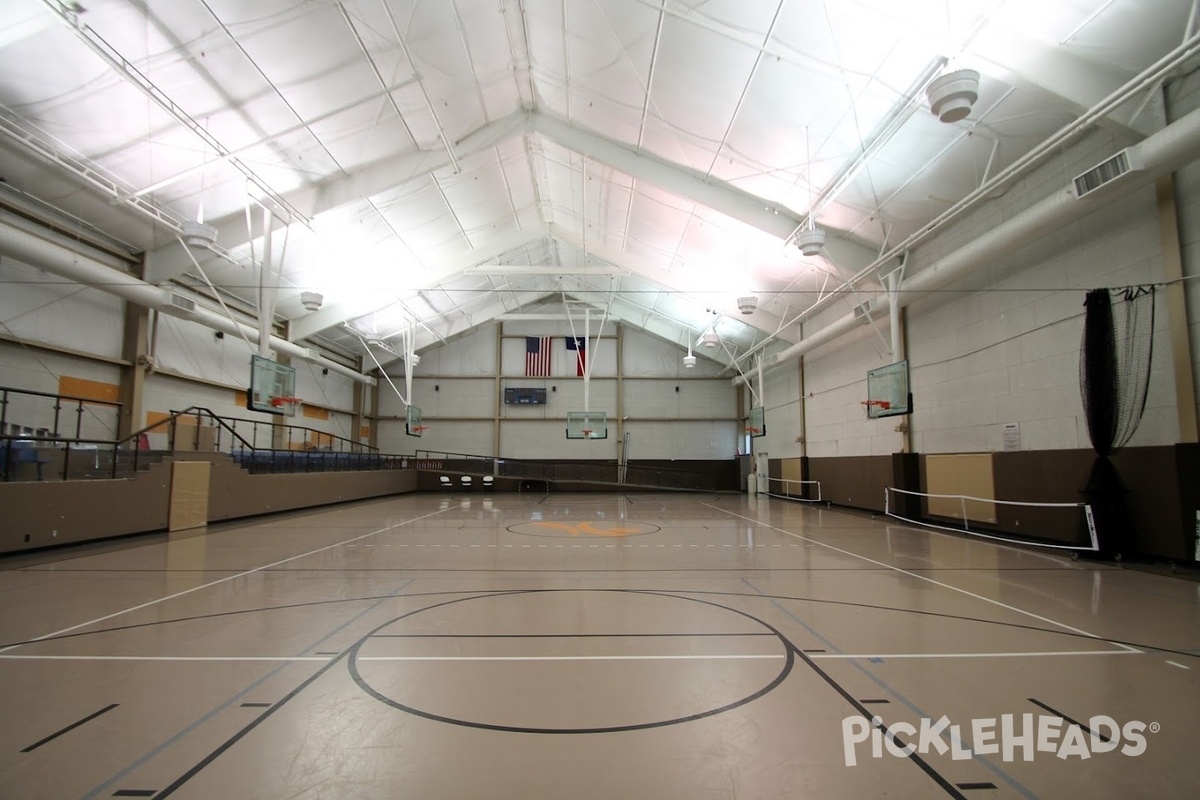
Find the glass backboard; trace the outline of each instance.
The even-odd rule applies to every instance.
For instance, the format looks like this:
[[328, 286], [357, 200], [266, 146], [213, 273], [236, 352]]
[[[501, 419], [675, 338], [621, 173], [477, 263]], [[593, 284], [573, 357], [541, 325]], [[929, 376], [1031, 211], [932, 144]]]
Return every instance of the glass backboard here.
[[606, 439], [608, 434], [606, 412], [600, 411], [573, 411], [567, 413], [566, 439]]
[[295, 378], [296, 372], [294, 368], [257, 355], [251, 355], [250, 385], [247, 394], [247, 406], [248, 410], [282, 415], [288, 412], [286, 408], [278, 402], [280, 398], [295, 398]]

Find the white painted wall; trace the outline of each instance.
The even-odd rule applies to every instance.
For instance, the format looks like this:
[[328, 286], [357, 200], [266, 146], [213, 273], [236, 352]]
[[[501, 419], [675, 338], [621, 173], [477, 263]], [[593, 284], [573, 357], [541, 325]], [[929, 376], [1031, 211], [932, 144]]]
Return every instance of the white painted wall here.
[[[685, 349], [632, 329], [623, 330], [623, 362], [618, 376], [616, 326], [610, 323], [597, 344], [595, 337], [600, 325], [595, 320], [587, 349], [593, 375], [586, 383], [586, 409], [608, 414], [608, 439], [586, 441], [565, 439], [567, 412], [585, 410], [585, 381], [576, 375], [574, 352], [566, 350], [565, 337], [571, 333], [565, 321], [513, 321], [484, 329], [423, 353], [413, 375], [411, 403], [420, 406], [427, 429], [419, 438], [404, 435], [405, 404], [386, 383], [380, 389], [380, 449], [409, 455], [419, 449], [489, 456], [496, 452], [497, 418], [499, 422], [499, 455], [510, 458], [617, 459], [623, 434], [629, 433], [632, 457], [643, 459], [704, 459], [733, 457], [737, 449], [736, 392], [717, 364], [702, 359], [697, 367], [688, 371], [681, 365]], [[551, 377], [524, 377], [525, 335], [551, 335]], [[543, 405], [505, 405], [502, 400], [504, 388], [545, 388], [548, 402]], [[398, 363], [392, 378], [401, 393], [407, 391]], [[497, 340], [500, 345], [500, 366], [496, 367]]]
[[[1137, 191], [1050, 236], [997, 258], [957, 285], [908, 306], [907, 335], [915, 411], [910, 418], [913, 450], [924, 453], [1001, 450], [1004, 423], [1020, 423], [1023, 449], [1089, 448], [1079, 389], [1079, 352], [1082, 333], [1084, 293], [1089, 289], [1158, 282], [1162, 279], [1159, 232], [1153, 187]], [[859, 402], [867, 398], [865, 372], [893, 361], [887, 322], [879, 322], [877, 335], [868, 326], [806, 357], [808, 455], [813, 456], [887, 454], [901, 449], [903, 439], [894, 429], [904, 417], [868, 421]], [[1125, 145], [1112, 133], [1097, 132], [1064, 156], [1041, 167], [1002, 198], [986, 205], [914, 253], [909, 263], [910, 276], [1041, 197], [1066, 185], [1071, 178]], [[1160, 293], [1147, 412], [1130, 445], [1166, 445], [1178, 440], [1165, 303]], [[846, 298], [805, 328], [811, 333], [846, 313], [860, 298]], [[771, 432], [772, 455], [786, 445]], [[1198, 239], [1197, 207], [1189, 205]]]
[[101, 291], [85, 287], [6, 257], [0, 260], [0, 332], [6, 335], [54, 345], [112, 358], [121, 357], [124, 301]]
[[[0, 386], [54, 394], [59, 392], [59, 376], [68, 376], [111, 384], [119, 383], [119, 366], [40, 350], [9, 342], [0, 342]], [[66, 436], [74, 436], [78, 419], [81, 438], [112, 439], [117, 433], [117, 413], [110, 407], [85, 403], [83, 416], [76, 415], [77, 405], [64, 404], [59, 411], [59, 431]], [[40, 428], [53, 429], [55, 411], [53, 399], [22, 395], [15, 392], [8, 395], [4, 416], [7, 432], [18, 434], [28, 428], [35, 431]], [[12, 431], [12, 425], [20, 426], [18, 431]]]

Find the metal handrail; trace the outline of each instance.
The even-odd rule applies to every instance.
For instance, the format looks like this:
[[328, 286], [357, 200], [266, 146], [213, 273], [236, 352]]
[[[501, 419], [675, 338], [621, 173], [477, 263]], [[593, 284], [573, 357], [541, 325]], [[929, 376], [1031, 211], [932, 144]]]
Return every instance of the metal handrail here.
[[[22, 435], [1, 435], [0, 440], [0, 452], [4, 454], [3, 467], [0, 471], [0, 481], [7, 482], [12, 480], [14, 467], [22, 463], [34, 463], [37, 467], [40, 479], [43, 465], [50, 462], [39, 458], [41, 452], [47, 449], [60, 450], [64, 453], [60, 480], [68, 480], [72, 453], [78, 453], [82, 448], [74, 448], [70, 445], [94, 445], [95, 448], [86, 448], [94, 453], [94, 464], [98, 469], [99, 453], [112, 454], [108, 469], [108, 476], [116, 480], [121, 453], [132, 453], [130, 464], [133, 471], [137, 472], [140, 455], [138, 450], [127, 451], [120, 448], [117, 442], [106, 439], [51, 437], [37, 437]], [[33, 452], [33, 458], [24, 461], [19, 457], [14, 459], [14, 453], [20, 454], [25, 448]], [[22, 448], [14, 446], [23, 443], [38, 445], [53, 445], [52, 449], [45, 447]]]
[[10, 395], [15, 395], [44, 398], [54, 400], [53, 408], [54, 412], [52, 427], [49, 433], [56, 438], [64, 438], [59, 428], [63, 406], [63, 400], [76, 405], [75, 438], [82, 436], [84, 405], [99, 405], [115, 410], [117, 417], [113, 420], [115, 429], [125, 404], [114, 401], [98, 400], [74, 396], [10, 387], [0, 387], [0, 432], [8, 422], [8, 407], [10, 403]]

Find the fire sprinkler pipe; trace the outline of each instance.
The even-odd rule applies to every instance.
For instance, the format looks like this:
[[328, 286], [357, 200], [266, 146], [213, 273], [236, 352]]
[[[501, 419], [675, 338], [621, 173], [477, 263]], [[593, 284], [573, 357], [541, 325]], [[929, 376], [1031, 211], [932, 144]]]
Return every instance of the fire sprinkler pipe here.
[[[970, 243], [917, 272], [904, 282], [902, 292], [895, 297], [899, 307], [904, 307], [932, 292], [959, 280], [993, 259], [1036, 240], [1135, 190], [1150, 184], [1158, 177], [1174, 170], [1200, 157], [1200, 109], [1196, 109], [1131, 148], [1131, 160], [1141, 161], [1142, 169], [1128, 173], [1113, 184], [1081, 198], [1076, 196], [1073, 186], [1068, 185], [974, 239]], [[867, 321], [866, 315], [858, 316], [851, 312], [808, 337], [786, 348], [775, 355], [771, 366], [796, 358], [855, 330]], [[874, 320], [892, 311], [892, 300], [886, 291], [868, 299]], [[740, 376], [733, 379], [735, 385], [745, 381]]]

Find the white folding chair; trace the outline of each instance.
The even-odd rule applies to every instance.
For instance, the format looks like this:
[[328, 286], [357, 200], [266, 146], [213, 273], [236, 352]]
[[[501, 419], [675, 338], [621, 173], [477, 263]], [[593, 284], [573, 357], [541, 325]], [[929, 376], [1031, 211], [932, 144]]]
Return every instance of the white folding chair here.
[[461, 486], [465, 490], [471, 490], [472, 486], [472, 476], [464, 475], [460, 477]]
[[452, 490], [453, 484], [451, 480], [448, 476], [443, 475], [439, 477], [439, 481], [441, 488], [445, 491]]
[[492, 489], [494, 484], [494, 480], [493, 476], [483, 476], [482, 481], [483, 488], [486, 490]]

